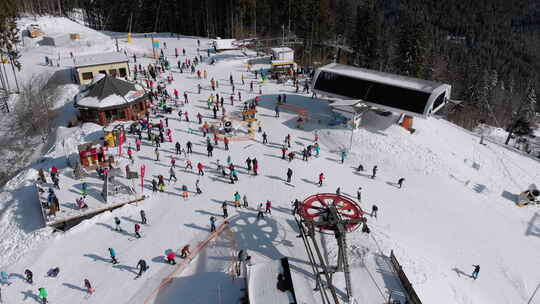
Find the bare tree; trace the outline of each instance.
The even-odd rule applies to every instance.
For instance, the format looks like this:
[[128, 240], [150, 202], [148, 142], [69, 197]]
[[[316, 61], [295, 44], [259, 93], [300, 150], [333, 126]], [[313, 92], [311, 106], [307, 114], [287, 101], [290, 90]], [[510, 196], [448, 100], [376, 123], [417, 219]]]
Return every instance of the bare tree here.
[[33, 76], [28, 82], [21, 87], [21, 92], [19, 100], [15, 109], [16, 121], [16, 125], [25, 136], [32, 136], [39, 135], [44, 143], [52, 129], [52, 124], [54, 116], [52, 109], [57, 93], [55, 89], [47, 86], [47, 81], [45, 77], [41, 76]]

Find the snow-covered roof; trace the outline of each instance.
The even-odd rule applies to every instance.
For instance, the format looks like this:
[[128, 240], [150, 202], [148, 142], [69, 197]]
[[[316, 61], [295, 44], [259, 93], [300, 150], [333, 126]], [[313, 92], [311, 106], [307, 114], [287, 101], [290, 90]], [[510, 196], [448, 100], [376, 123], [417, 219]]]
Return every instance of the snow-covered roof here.
[[75, 66], [78, 67], [90, 66], [108, 64], [122, 62], [128, 62], [128, 58], [124, 53], [120, 52], [109, 52], [107, 53], [100, 53], [78, 56], [75, 57]]
[[416, 78], [399, 75], [361, 68], [340, 64], [331, 64], [321, 68], [321, 70], [330, 71], [334, 73], [355, 78], [364, 79], [380, 83], [388, 84], [404, 88], [431, 93], [441, 86], [445, 85], [445, 84], [437, 82]]
[[138, 84], [128, 82], [108, 75], [104, 77], [88, 86], [87, 89], [80, 93], [76, 98], [76, 106], [79, 107], [104, 109], [109, 108], [113, 108], [121, 105], [130, 103], [145, 95], [143, 87]]

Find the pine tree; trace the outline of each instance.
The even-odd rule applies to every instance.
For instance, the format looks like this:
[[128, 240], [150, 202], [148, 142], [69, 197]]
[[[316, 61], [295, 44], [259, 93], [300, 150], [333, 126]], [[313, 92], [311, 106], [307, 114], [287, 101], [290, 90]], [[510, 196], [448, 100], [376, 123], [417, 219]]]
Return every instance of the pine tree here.
[[408, 16], [402, 27], [397, 45], [397, 59], [396, 66], [398, 70], [398, 73], [409, 76], [423, 78], [426, 74], [428, 68], [427, 61], [427, 56], [428, 44], [426, 34], [426, 28], [423, 22], [416, 18]]

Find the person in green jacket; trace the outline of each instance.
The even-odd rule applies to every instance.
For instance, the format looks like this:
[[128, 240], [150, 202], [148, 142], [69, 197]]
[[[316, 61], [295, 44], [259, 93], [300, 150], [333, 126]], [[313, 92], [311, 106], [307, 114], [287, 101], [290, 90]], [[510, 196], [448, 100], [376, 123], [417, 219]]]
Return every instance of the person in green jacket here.
[[39, 296], [41, 299], [43, 304], [46, 304], [47, 302], [48, 293], [47, 292], [45, 288], [41, 287], [40, 289], [39, 287]]

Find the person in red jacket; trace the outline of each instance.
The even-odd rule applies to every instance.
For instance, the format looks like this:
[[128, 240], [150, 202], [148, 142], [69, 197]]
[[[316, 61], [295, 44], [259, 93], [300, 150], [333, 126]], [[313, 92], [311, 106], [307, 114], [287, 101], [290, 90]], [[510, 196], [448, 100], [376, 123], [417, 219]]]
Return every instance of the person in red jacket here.
[[134, 226], [135, 234], [136, 238], [141, 238], [141, 236], [139, 232], [140, 232], [140, 228], [141, 228], [139, 224], [137, 223], [136, 222]]
[[198, 171], [198, 175], [200, 175], [204, 176], [204, 170], [203, 172], [204, 166], [200, 161], [197, 165]]
[[322, 173], [320, 173], [319, 176], [319, 183], [318, 181], [319, 186], [322, 186], [324, 178], [324, 174]]
[[265, 213], [271, 214], [271, 201], [267, 200], [266, 204]]
[[167, 263], [172, 264], [170, 265], [174, 265], [176, 264], [175, 260], [176, 254], [172, 251], [171, 251], [167, 254], [166, 259], [167, 257]]
[[229, 144], [229, 140], [228, 137], [224, 137], [224, 146], [226, 151], [230, 150], [229, 149], [229, 145], [228, 147]]
[[186, 160], [186, 165], [185, 170], [187, 170], [189, 168], [191, 170], [193, 169], [191, 160], [187, 159], [189, 160]]

